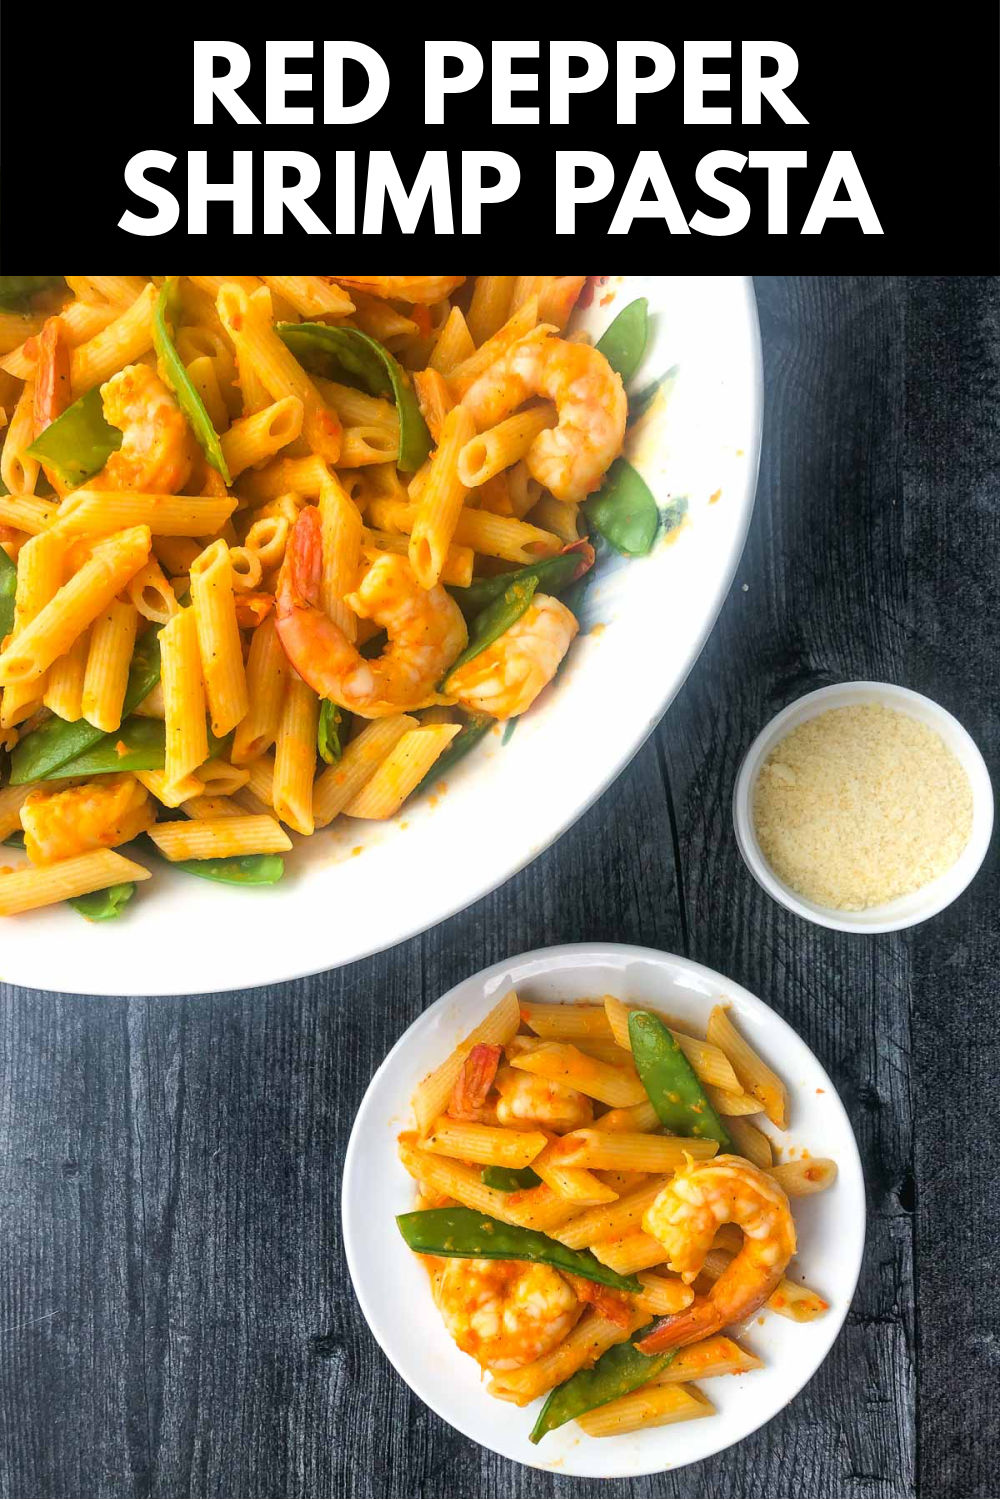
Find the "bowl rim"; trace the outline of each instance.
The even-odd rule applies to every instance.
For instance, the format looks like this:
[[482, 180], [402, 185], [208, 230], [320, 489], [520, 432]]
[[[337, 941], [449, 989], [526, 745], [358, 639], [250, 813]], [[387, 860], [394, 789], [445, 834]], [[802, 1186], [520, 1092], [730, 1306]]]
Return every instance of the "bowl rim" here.
[[[867, 1201], [864, 1168], [855, 1132], [840, 1093], [819, 1057], [781, 1013], [744, 986], [708, 966], [688, 957], [645, 946], [610, 942], [585, 942], [551, 945], [504, 958], [457, 982], [418, 1014], [397, 1039], [373, 1075], [358, 1106], [345, 1154], [340, 1195], [341, 1242], [354, 1293], [370, 1334], [409, 1390], [444, 1422], [476, 1444], [510, 1461], [548, 1473], [571, 1472], [574, 1478], [638, 1477], [663, 1472], [662, 1468], [620, 1467], [614, 1472], [606, 1466], [567, 1470], [527, 1456], [518, 1458], [487, 1442], [440, 1410], [400, 1369], [380, 1330], [378, 1313], [370, 1311], [356, 1257], [358, 1245], [350, 1193], [365, 1132], [360, 1127], [367, 1107], [377, 1098], [380, 1082], [407, 1046], [413, 1030], [425, 1022], [431, 1011], [458, 1005], [467, 986], [479, 986], [483, 1000], [495, 1000], [500, 980], [522, 985], [560, 969], [587, 963], [641, 962], [677, 965], [730, 998], [757, 1007], [811, 1057], [827, 1086], [828, 1102], [841, 1117], [851, 1149], [851, 1174], [838, 1156], [838, 1183], [850, 1187], [857, 1227], [849, 1293], [820, 1323], [825, 1332], [824, 1347], [813, 1367], [796, 1380], [784, 1401], [741, 1434], [719, 1444], [710, 1454], [668, 1466], [671, 1473], [714, 1456], [739, 1443], [780, 1414], [797, 1397], [827, 1359], [846, 1322], [860, 1279], [867, 1239]], [[513, 971], [531, 966], [535, 972], [516, 977]]]
[[[990, 845], [994, 821], [994, 797], [989, 770], [977, 744], [963, 724], [936, 700], [900, 684], [862, 679], [854, 679], [827, 685], [791, 700], [762, 727], [743, 757], [734, 784], [732, 806], [734, 829], [741, 857], [760, 888], [797, 917], [832, 930], [873, 936], [914, 927], [941, 912], [965, 891], [982, 866]], [[818, 716], [835, 697], [839, 708], [880, 698], [921, 722], [936, 721], [961, 748], [950, 745], [968, 775], [973, 795], [972, 827], [967, 843], [954, 864], [920, 889], [883, 905], [856, 912], [844, 911], [814, 903], [792, 890], [768, 864], [757, 839], [751, 808], [753, 791], [764, 756], [782, 739], [793, 718], [800, 723]], [[914, 905], [923, 890], [925, 898]]]

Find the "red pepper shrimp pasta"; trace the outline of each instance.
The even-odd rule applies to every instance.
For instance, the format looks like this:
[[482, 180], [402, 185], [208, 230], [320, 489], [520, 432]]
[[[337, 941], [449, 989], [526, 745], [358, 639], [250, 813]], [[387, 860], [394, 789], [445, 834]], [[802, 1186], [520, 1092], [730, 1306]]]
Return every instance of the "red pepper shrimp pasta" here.
[[678, 1032], [651, 1010], [634, 1009], [618, 999], [560, 1004], [523, 1002], [511, 991], [419, 1086], [412, 1100], [414, 1127], [399, 1136], [399, 1158], [419, 1189], [418, 1207], [397, 1219], [400, 1234], [429, 1270], [432, 1296], [450, 1337], [485, 1373], [490, 1396], [522, 1407], [543, 1397], [530, 1437], [534, 1443], [573, 1419], [594, 1439], [714, 1414], [713, 1403], [697, 1381], [760, 1369], [763, 1361], [739, 1340], [746, 1322], [763, 1311], [806, 1322], [827, 1309], [824, 1300], [793, 1277], [795, 1200], [833, 1184], [836, 1164], [816, 1157], [777, 1162], [778, 1140], [762, 1124], [785, 1123], [790, 1100], [782, 1082], [745, 1040], [721, 1006], [714, 1008], [704, 1038]]

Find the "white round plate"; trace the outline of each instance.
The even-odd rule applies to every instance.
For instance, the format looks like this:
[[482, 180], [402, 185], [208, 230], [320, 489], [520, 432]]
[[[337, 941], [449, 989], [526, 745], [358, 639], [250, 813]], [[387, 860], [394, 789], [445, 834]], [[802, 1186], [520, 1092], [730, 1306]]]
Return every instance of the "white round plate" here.
[[631, 452], [661, 507], [682, 496], [689, 504], [684, 524], [644, 560], [609, 559], [588, 592], [580, 632], [565, 669], [504, 746], [496, 730], [448, 776], [446, 795], [421, 798], [386, 825], [345, 819], [311, 839], [295, 838], [282, 883], [269, 889], [238, 889], [191, 878], [149, 857], [152, 874], [121, 919], [92, 925], [64, 906], [4, 922], [0, 979], [45, 989], [107, 994], [159, 994], [215, 991], [278, 982], [348, 963], [414, 935], [485, 895], [540, 853], [592, 803], [636, 752], [669, 704], [698, 656], [729, 588], [749, 523], [756, 479], [760, 428], [761, 374], [755, 303], [747, 277], [610, 277], [575, 323], [597, 336], [634, 297], [647, 296], [651, 313], [651, 340], [631, 389], [638, 392], [670, 372], [666, 397], [646, 421], [641, 453]]
[[[617, 1479], [660, 1472], [709, 1457], [745, 1437], [780, 1411], [816, 1372], [843, 1324], [857, 1282], [864, 1244], [865, 1198], [861, 1165], [851, 1126], [829, 1078], [809, 1049], [776, 1013], [746, 990], [705, 967], [672, 955], [627, 945], [583, 944], [538, 950], [493, 966], [458, 985], [421, 1015], [391, 1051], [366, 1092], [353, 1128], [346, 1157], [342, 1199], [343, 1243], [356, 1294], [373, 1334], [400, 1375], [428, 1406], [464, 1435], [507, 1458], [560, 1474]], [[833, 1189], [794, 1204], [799, 1251], [792, 1270], [830, 1302], [829, 1312], [811, 1323], [796, 1324], [770, 1312], [740, 1338], [766, 1362], [758, 1372], [704, 1382], [718, 1413], [708, 1418], [609, 1439], [589, 1439], [574, 1422], [546, 1436], [537, 1447], [527, 1439], [541, 1402], [522, 1409], [488, 1396], [476, 1363], [454, 1346], [432, 1302], [427, 1272], [396, 1231], [394, 1216], [414, 1208], [415, 1186], [396, 1158], [396, 1135], [413, 1124], [408, 1105], [414, 1089], [512, 985], [522, 997], [543, 1001], [566, 1001], [609, 994], [657, 1009], [703, 1032], [711, 1007], [724, 997], [746, 1038], [786, 1081], [790, 1096], [790, 1131], [779, 1136], [786, 1161], [795, 1149], [836, 1159], [840, 1171]]]

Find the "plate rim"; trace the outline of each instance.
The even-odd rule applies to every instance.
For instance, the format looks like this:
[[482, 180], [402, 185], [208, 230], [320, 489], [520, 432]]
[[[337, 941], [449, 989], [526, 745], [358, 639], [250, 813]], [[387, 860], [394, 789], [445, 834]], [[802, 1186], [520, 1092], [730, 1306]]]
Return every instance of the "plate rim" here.
[[[819, 1058], [780, 1012], [738, 982], [691, 958], [648, 946], [609, 942], [583, 942], [544, 946], [513, 955], [464, 978], [423, 1008], [392, 1046], [370, 1080], [357, 1109], [344, 1157], [340, 1197], [341, 1243], [354, 1295], [370, 1334], [408, 1390], [444, 1423], [478, 1446], [510, 1462], [541, 1471], [576, 1478], [639, 1478], [666, 1472], [674, 1473], [695, 1463], [705, 1462], [746, 1439], [784, 1411], [798, 1396], [823, 1365], [842, 1332], [858, 1289], [867, 1241], [867, 1191], [863, 1164], [854, 1129], [837, 1087]], [[806, 1050], [828, 1085], [829, 1102], [840, 1114], [853, 1150], [851, 1161], [859, 1214], [856, 1253], [850, 1276], [850, 1291], [840, 1307], [829, 1312], [829, 1336], [815, 1365], [795, 1383], [783, 1403], [740, 1434], [719, 1444], [711, 1453], [662, 1468], [637, 1468], [633, 1466], [559, 1467], [514, 1456], [488, 1444], [444, 1414], [402, 1373], [372, 1322], [361, 1291], [352, 1249], [353, 1216], [347, 1197], [362, 1134], [359, 1123], [385, 1072], [404, 1048], [412, 1031], [424, 1022], [431, 1012], [455, 1003], [467, 985], [480, 983], [485, 999], [488, 984], [509, 970], [543, 962], [548, 973], [583, 959], [672, 963], [738, 999], [745, 997], [787, 1031], [798, 1046]], [[844, 1164], [838, 1160], [838, 1182]]]

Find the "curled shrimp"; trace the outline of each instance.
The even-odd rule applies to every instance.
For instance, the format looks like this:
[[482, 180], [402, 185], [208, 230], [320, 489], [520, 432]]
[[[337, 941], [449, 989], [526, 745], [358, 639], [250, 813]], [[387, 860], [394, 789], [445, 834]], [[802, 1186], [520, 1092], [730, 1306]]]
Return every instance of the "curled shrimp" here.
[[593, 1122], [593, 1108], [591, 1100], [585, 1095], [561, 1083], [528, 1073], [524, 1070], [506, 1066], [498, 1071], [495, 1082], [500, 1095], [497, 1107], [497, 1117], [500, 1124], [522, 1128], [531, 1125], [560, 1133], [581, 1128]]
[[489, 646], [449, 676], [447, 691], [466, 707], [502, 719], [520, 715], [528, 709], [542, 690], [552, 679], [578, 631], [578, 622], [570, 610], [554, 597], [536, 594], [523, 615]]
[[390, 640], [380, 658], [364, 659], [338, 626], [318, 607], [322, 567], [321, 523], [317, 508], [309, 505], [300, 512], [288, 541], [276, 593], [276, 626], [285, 654], [297, 673], [321, 696], [362, 717], [375, 718], [438, 702], [436, 685], [467, 642], [467, 628], [458, 606], [440, 585], [425, 591], [418, 583], [406, 558], [388, 553], [380, 555], [367, 570], [356, 592], [345, 601], [359, 617], [370, 619], [386, 629]]
[[457, 1345], [487, 1369], [510, 1370], [535, 1361], [554, 1349], [571, 1331], [584, 1307], [564, 1277], [547, 1265], [513, 1261], [450, 1259], [436, 1278], [435, 1297], [446, 1326]]
[[195, 455], [193, 440], [186, 421], [173, 396], [155, 372], [146, 365], [132, 365], [115, 375], [101, 387], [105, 419], [124, 433], [121, 448], [109, 457], [103, 469], [91, 482], [90, 487], [97, 489], [133, 489], [145, 492], [174, 493], [179, 491], [189, 476]]
[[465, 281], [465, 276], [374, 276], [362, 277], [337, 276], [329, 278], [341, 285], [384, 299], [390, 299], [427, 306], [441, 301]]
[[622, 380], [597, 348], [553, 337], [537, 337], [537, 332], [519, 341], [475, 381], [462, 398], [481, 430], [502, 420], [533, 396], [542, 395], [557, 405], [558, 425], [540, 431], [527, 451], [526, 462], [531, 475], [559, 500], [579, 502], [599, 487], [602, 477], [622, 449], [627, 415], [627, 402]]
[[796, 1247], [795, 1229], [786, 1195], [776, 1181], [741, 1157], [725, 1155], [690, 1165], [671, 1179], [646, 1211], [642, 1227], [666, 1248], [669, 1268], [689, 1284], [696, 1279], [720, 1225], [733, 1222], [743, 1230], [744, 1245], [706, 1295], [698, 1295], [686, 1310], [663, 1318], [638, 1346], [645, 1354], [693, 1343], [753, 1314], [767, 1300], [781, 1278]]

